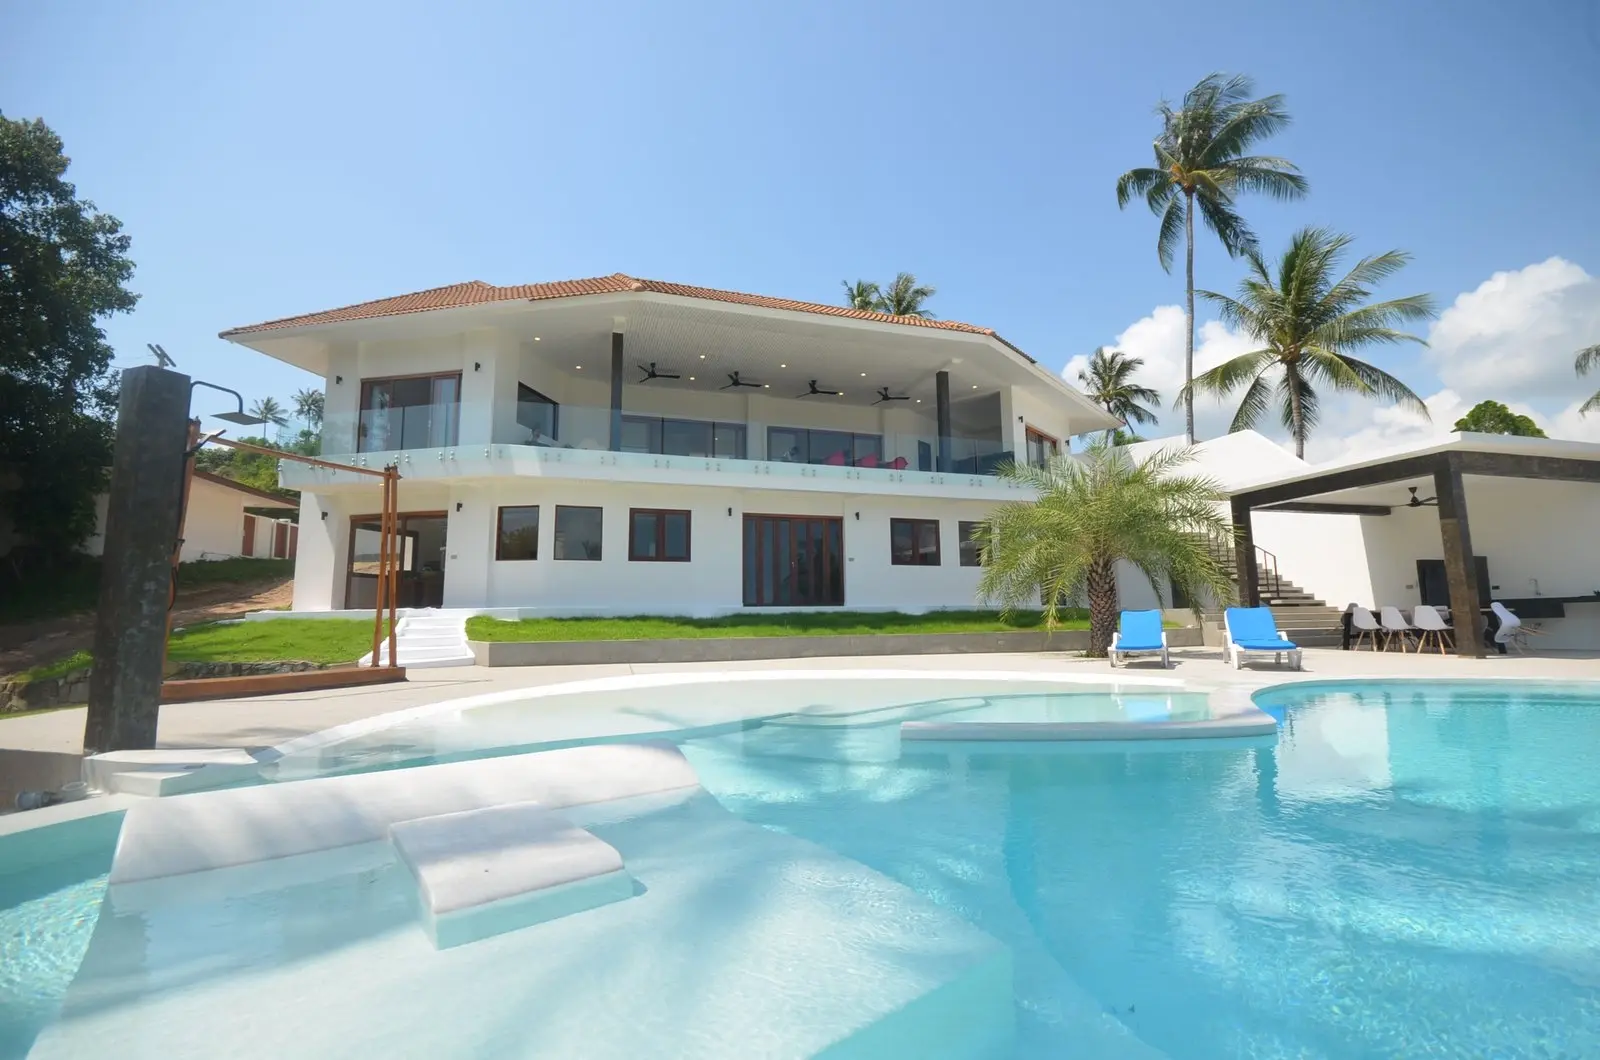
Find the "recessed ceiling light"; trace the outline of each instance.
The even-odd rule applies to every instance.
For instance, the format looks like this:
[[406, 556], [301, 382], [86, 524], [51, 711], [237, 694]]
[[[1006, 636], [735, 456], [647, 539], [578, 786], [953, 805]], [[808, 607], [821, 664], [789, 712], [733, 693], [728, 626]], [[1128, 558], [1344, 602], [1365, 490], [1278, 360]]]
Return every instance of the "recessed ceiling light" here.
[[771, 389], [770, 388], [770, 384], [763, 384], [763, 388]]
[[971, 388], [974, 389], [978, 389], [978, 385], [974, 384]]
[[703, 355], [699, 355], [699, 359], [706, 359], [706, 355], [702, 354]]
[[578, 370], [582, 370], [582, 366], [580, 365], [575, 365], [575, 369]]
[[916, 403], [922, 403], [922, 399], [915, 399]]
[[787, 368], [787, 364], [780, 364], [780, 368]]
[[536, 341], [541, 341], [539, 336], [533, 336], [533, 341], [538, 342]]
[[862, 377], [866, 377], [867, 373], [863, 372], [859, 374]]
[[696, 376], [690, 376], [689, 379], [691, 381], [695, 381]]

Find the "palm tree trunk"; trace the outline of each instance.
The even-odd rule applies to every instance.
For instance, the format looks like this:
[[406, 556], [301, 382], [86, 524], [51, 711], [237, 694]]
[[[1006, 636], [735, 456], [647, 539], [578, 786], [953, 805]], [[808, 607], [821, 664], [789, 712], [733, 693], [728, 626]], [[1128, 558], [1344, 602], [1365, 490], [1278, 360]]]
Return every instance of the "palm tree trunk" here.
[[1090, 641], [1088, 653], [1089, 657], [1106, 657], [1117, 619], [1117, 595], [1114, 561], [1098, 559], [1089, 564], [1086, 574], [1086, 585], [1090, 614]]
[[1192, 385], [1193, 381], [1195, 323], [1194, 314], [1194, 232], [1193, 219], [1194, 201], [1193, 192], [1186, 193], [1185, 223], [1186, 227], [1186, 309], [1185, 398], [1186, 437], [1188, 444], [1193, 445], [1195, 441], [1195, 428]]
[[1291, 430], [1294, 438], [1296, 458], [1304, 459], [1305, 431], [1299, 379], [1293, 365], [1286, 366], [1286, 374], [1289, 385], [1289, 392], [1291, 419]]

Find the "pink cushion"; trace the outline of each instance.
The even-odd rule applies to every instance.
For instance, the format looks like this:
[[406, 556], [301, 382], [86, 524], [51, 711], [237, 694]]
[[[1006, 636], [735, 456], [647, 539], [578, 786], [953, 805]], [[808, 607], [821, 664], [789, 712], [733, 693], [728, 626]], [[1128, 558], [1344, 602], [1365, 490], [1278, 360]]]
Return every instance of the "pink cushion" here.
[[904, 469], [909, 465], [906, 457], [897, 457], [894, 461], [887, 465], [889, 468], [897, 470]]
[[877, 454], [869, 454], [857, 462], [857, 466], [868, 468], [878, 467], [879, 461]]
[[829, 465], [843, 465], [847, 462], [843, 451], [836, 451], [825, 459], [823, 463]]

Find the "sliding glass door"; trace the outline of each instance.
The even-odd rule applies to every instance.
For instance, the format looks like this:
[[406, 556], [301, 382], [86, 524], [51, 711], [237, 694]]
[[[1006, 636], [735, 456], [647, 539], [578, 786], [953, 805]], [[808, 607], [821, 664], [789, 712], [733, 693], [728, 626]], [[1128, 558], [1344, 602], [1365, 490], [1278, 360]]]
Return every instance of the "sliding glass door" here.
[[843, 519], [805, 516], [748, 515], [744, 516], [743, 583], [744, 606], [841, 606], [844, 602]]

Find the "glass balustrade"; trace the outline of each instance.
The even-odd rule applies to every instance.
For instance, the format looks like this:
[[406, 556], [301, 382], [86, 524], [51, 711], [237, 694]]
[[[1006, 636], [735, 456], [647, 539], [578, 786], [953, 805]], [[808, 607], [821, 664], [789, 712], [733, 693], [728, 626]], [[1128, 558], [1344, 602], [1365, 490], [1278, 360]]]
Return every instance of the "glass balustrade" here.
[[[948, 439], [945, 466], [941, 468], [939, 441], [932, 424], [900, 432], [859, 431], [683, 418], [623, 411], [613, 445], [613, 413], [609, 407], [519, 401], [514, 418], [505, 419], [466, 444], [480, 444], [485, 433], [494, 444], [575, 450], [612, 451], [638, 455], [770, 462], [774, 464], [990, 475], [1015, 457], [996, 437], [958, 431]], [[323, 452], [330, 455], [461, 446], [461, 406], [453, 403], [364, 410], [357, 416], [329, 416], [323, 424]]]

